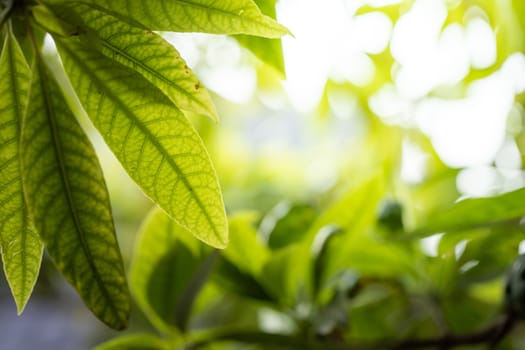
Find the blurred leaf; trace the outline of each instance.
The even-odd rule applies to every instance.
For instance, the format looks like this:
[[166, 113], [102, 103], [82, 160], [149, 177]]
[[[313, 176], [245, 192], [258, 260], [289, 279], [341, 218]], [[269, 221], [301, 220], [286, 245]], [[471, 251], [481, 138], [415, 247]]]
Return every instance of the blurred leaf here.
[[397, 201], [393, 200], [383, 200], [380, 205], [377, 216], [377, 221], [379, 225], [393, 232], [394, 231], [403, 230], [403, 208], [401, 203]]
[[519, 226], [502, 226], [489, 229], [485, 229], [485, 232], [476, 232], [472, 239], [468, 240], [463, 251], [458, 260], [461, 273], [458, 287], [462, 289], [465, 285], [490, 281], [497, 277], [502, 277], [514, 258], [518, 253], [520, 244], [523, 240], [523, 228]]
[[357, 337], [361, 339], [383, 339], [388, 338], [393, 340], [403, 336], [404, 333], [411, 322], [410, 316], [407, 311], [406, 301], [394, 290], [386, 286], [378, 284], [371, 284], [362, 290], [357, 298], [351, 303], [349, 328], [353, 337]]
[[137, 238], [134, 256], [130, 269], [130, 280], [131, 290], [138, 304], [148, 317], [154, 326], [165, 332], [172, 333], [175, 322], [177, 306], [188, 285], [197, 271], [203, 259], [198, 241], [192, 239], [186, 230], [174, 222], [161, 209], [155, 208], [144, 221]]
[[[245, 35], [237, 35], [233, 37], [243, 46], [248, 49], [263, 62], [274, 68], [284, 79], [286, 75], [285, 72], [284, 60], [281, 41], [280, 39], [271, 39], [256, 37]], [[276, 19], [276, 12], [275, 8], [276, 0], [254, 0], [254, 1], [260, 9], [263, 14], [272, 18], [272, 19]]]
[[309, 265], [301, 263], [304, 256], [308, 256], [308, 251], [304, 245], [293, 245], [275, 252], [272, 255], [265, 265], [259, 279], [261, 283], [269, 293], [273, 296], [275, 300], [279, 300], [281, 304], [288, 306], [292, 306], [303, 298], [307, 292], [306, 277]]
[[79, 45], [75, 39], [63, 40], [55, 38], [67, 73], [81, 102], [92, 121], [129, 174], [145, 192], [171, 216], [198, 238], [210, 245], [223, 248], [228, 244], [227, 221], [217, 177], [202, 141], [183, 114], [163, 95], [137, 73], [103, 56], [92, 49]]
[[297, 203], [289, 206], [281, 213], [271, 212], [265, 217], [264, 221], [268, 222], [271, 221], [273, 228], [268, 234], [268, 246], [272, 249], [279, 249], [301, 241], [303, 240], [308, 232], [308, 227], [313, 223], [316, 218], [317, 214], [315, 210], [310, 205]]
[[492, 321], [490, 320], [498, 313], [500, 306], [497, 302], [491, 305], [459, 292], [454, 294], [452, 297], [442, 299], [444, 317], [452, 332], [461, 333], [471, 332], [481, 328]]
[[487, 198], [466, 199], [456, 203], [447, 209], [428, 218], [427, 222], [417, 227], [413, 235], [416, 236], [423, 236], [439, 232], [444, 232], [459, 231], [500, 224], [510, 220], [518, 219], [525, 214], [525, 189], [521, 189], [493, 197]]
[[254, 227], [257, 216], [249, 212], [234, 214], [229, 221], [230, 244], [222, 253], [223, 256], [240, 270], [253, 276], [259, 276], [263, 267], [269, 256], [268, 248], [262, 244]]
[[240, 268], [222, 257], [218, 262], [215, 272], [212, 276], [217, 285], [230, 292], [232, 292], [241, 296], [264, 301], [272, 301], [271, 297], [265, 289], [252, 275], [242, 271]]
[[207, 0], [176, 0], [167, 2], [162, 0], [153, 0], [134, 2], [127, 0], [114, 0], [110, 2], [103, 0], [81, 0], [77, 1], [59, 0], [47, 0], [51, 4], [70, 4], [75, 7], [78, 3], [89, 4], [102, 10], [111, 13], [122, 20], [134, 26], [157, 31], [192, 32], [201, 32], [217, 34], [245, 34], [261, 36], [271, 38], [278, 38], [288, 33], [287, 29], [269, 17], [264, 16], [252, 0], [223, 1]]
[[218, 256], [218, 251], [214, 250], [199, 264], [198, 268], [193, 275], [190, 281], [188, 282], [175, 307], [175, 323], [179, 329], [185, 332], [187, 327], [193, 305], [197, 297], [207, 281], [215, 265], [216, 260]]
[[375, 211], [382, 196], [384, 190], [383, 175], [381, 172], [353, 186], [344, 193], [320, 215], [313, 223], [308, 230], [308, 237], [314, 237], [322, 227], [329, 225], [336, 225], [343, 231], [353, 230], [358, 233], [375, 220]]
[[[80, 34], [81, 40], [91, 41], [94, 48], [99, 48], [104, 55], [136, 71], [157, 87], [174, 102], [177, 107], [184, 111], [206, 116], [213, 120], [218, 122], [218, 116], [210, 96], [175, 48], [155, 33], [131, 26], [115, 17], [84, 4], [76, 4], [73, 12], [62, 7], [57, 8], [62, 18], [76, 24]], [[82, 33], [85, 29], [86, 33]]]
[[[383, 178], [381, 174], [377, 175], [353, 187], [341, 196], [341, 198], [325, 211], [313, 225], [310, 231], [316, 229], [317, 234], [320, 234], [321, 230], [316, 228], [322, 224], [327, 225], [337, 225], [342, 232], [331, 239], [327, 248], [325, 268], [322, 274], [322, 281], [325, 282], [342, 269], [351, 268], [354, 263], [361, 263], [367, 254], [372, 257], [376, 256], [371, 249], [381, 249], [381, 245], [375, 244], [371, 245], [370, 239], [365, 235], [365, 231], [375, 222], [375, 212], [380, 200], [384, 193], [384, 189]], [[374, 258], [369, 258], [370, 261], [364, 265], [374, 262]], [[357, 259], [356, 254], [364, 255]]]
[[106, 342], [94, 348], [94, 350], [170, 350], [171, 346], [166, 342], [162, 339], [155, 335], [149, 334], [135, 334], [131, 335], [128, 335], [116, 338]]
[[322, 281], [323, 273], [326, 266], [327, 261], [330, 257], [328, 255], [328, 248], [330, 240], [336, 235], [341, 233], [341, 229], [335, 225], [330, 225], [322, 228], [317, 235], [312, 246], [312, 253], [314, 261], [313, 272], [313, 279], [312, 283], [313, 291], [314, 295], [317, 295], [320, 289]]
[[22, 170], [25, 195], [30, 216], [51, 257], [59, 270], [77, 290], [84, 301], [94, 314], [109, 326], [121, 330], [127, 326], [130, 310], [130, 299], [121, 256], [115, 234], [109, 199], [101, 168], [92, 145], [69, 109], [58, 86], [38, 55], [34, 65], [28, 110], [23, 122], [21, 142]]
[[0, 59], [0, 97], [0, 161], [0, 248], [5, 275], [16, 303], [19, 315], [22, 312], [31, 294], [39, 273], [42, 255], [42, 244], [29, 219], [25, 202], [21, 177], [20, 144], [20, 138], [21, 126], [28, 99], [31, 77], [31, 71], [25, 60], [24, 55], [9, 25], [5, 38]]

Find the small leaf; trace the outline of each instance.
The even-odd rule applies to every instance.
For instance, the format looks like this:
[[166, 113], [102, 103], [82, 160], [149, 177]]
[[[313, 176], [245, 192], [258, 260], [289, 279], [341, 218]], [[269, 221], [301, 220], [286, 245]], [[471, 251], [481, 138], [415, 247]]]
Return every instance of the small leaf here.
[[510, 220], [517, 219], [525, 215], [525, 190], [524, 188], [489, 198], [484, 198], [466, 199], [456, 203], [444, 211], [432, 215], [426, 223], [417, 228], [413, 234], [415, 236], [423, 236], [438, 232], [446, 232], [466, 230], [482, 227], [491, 226]]
[[[313, 242], [313, 253], [321, 251], [316, 246], [322, 239], [326, 228], [335, 225], [341, 231], [327, 242], [328, 246], [323, 248], [325, 257], [323, 261], [323, 271], [317, 271], [317, 287], [321, 287], [329, 280], [343, 269], [351, 267], [354, 262], [359, 262], [359, 258], [353, 258], [359, 255], [367, 258], [371, 255], [373, 260], [373, 253], [367, 254], [369, 250], [369, 237], [365, 235], [366, 229], [372, 226], [375, 222], [375, 211], [384, 193], [383, 173], [380, 171], [370, 178], [349, 189], [316, 220], [309, 229], [310, 234], [314, 232], [316, 238]], [[378, 264], [382, 266], [380, 260]]]
[[343, 231], [351, 230], [353, 232], [358, 232], [371, 223], [375, 217], [375, 210], [384, 192], [383, 173], [380, 172], [352, 187], [322, 213], [312, 224], [308, 230], [308, 237], [315, 237], [319, 231], [325, 226], [330, 225], [336, 225]]
[[201, 32], [217, 34], [246, 34], [271, 38], [278, 38], [289, 33], [287, 29], [269, 17], [263, 15], [255, 3], [251, 0], [224, 1], [206, 0], [173, 0], [169, 1], [159, 0], [144, 0], [140, 1], [124, 0], [81, 0], [77, 1], [49, 0], [51, 4], [67, 4], [72, 7], [80, 3], [90, 4], [121, 19], [135, 26], [150, 30], [184, 32]]
[[128, 335], [113, 339], [102, 344], [94, 348], [94, 350], [167, 350], [171, 349], [170, 345], [167, 342], [155, 335], [149, 334], [135, 334], [131, 335]]
[[294, 306], [297, 302], [306, 297], [308, 284], [306, 276], [308, 272], [308, 264], [303, 264], [302, 257], [308, 256], [308, 248], [304, 245], [295, 244], [282, 249], [272, 254], [266, 263], [259, 278], [261, 283], [270, 294], [284, 305], [289, 307]]
[[[234, 37], [239, 43], [250, 51], [263, 62], [271, 66], [284, 78], [286, 74], [285, 73], [284, 59], [282, 49], [281, 39], [273, 39], [263, 38], [246, 35], [236, 35]], [[276, 13], [275, 8], [276, 0], [255, 0], [255, 2], [264, 14], [276, 20]]]
[[309, 227], [316, 218], [317, 213], [314, 208], [307, 204], [295, 203], [297, 204], [290, 204], [283, 202], [275, 207], [271, 212], [266, 215], [263, 221], [272, 224], [272, 230], [267, 233], [268, 237], [268, 246], [272, 249], [279, 249], [295, 243], [301, 242], [304, 239]]
[[93, 32], [88, 35], [81, 35], [82, 40], [97, 40], [94, 46], [99, 47], [104, 55], [136, 71], [157, 87], [173, 101], [177, 107], [183, 110], [206, 116], [214, 121], [218, 121], [218, 116], [214, 105], [207, 91], [201, 84], [196, 76], [179, 54], [176, 49], [157, 34], [147, 30], [139, 29], [121, 21], [117, 18], [84, 4], [79, 4], [74, 7], [74, 12], [58, 6], [57, 11], [64, 20], [68, 20]]
[[83, 46], [72, 40], [57, 40], [57, 46], [72, 84], [81, 102], [92, 121], [129, 174], [145, 192], [173, 218], [198, 238], [208, 244], [218, 248], [224, 248], [227, 244], [227, 221], [217, 177], [202, 141], [185, 116], [161, 93], [137, 73], [103, 56], [97, 52]]
[[131, 290], [137, 302], [155, 327], [166, 332], [173, 332], [173, 325], [175, 325], [175, 313], [179, 301], [185, 290], [187, 285], [192, 279], [203, 259], [199, 242], [191, 237], [185, 229], [178, 225], [163, 212], [156, 207], [148, 216], [138, 234], [134, 256], [130, 271]]
[[21, 125], [28, 98], [31, 76], [30, 70], [25, 60], [23, 53], [9, 27], [0, 58], [0, 98], [0, 246], [5, 274], [20, 314], [23, 310], [31, 294], [38, 276], [42, 255], [42, 243], [33, 228], [28, 217], [22, 187], [20, 154], [19, 150]]
[[30, 215], [40, 236], [45, 244], [46, 249], [57, 267], [66, 278], [77, 290], [84, 301], [94, 314], [109, 326], [116, 329], [126, 328], [130, 310], [130, 299], [122, 261], [114, 229], [108, 194], [99, 163], [92, 146], [68, 107], [57, 84], [52, 78], [39, 55], [34, 66], [28, 111], [23, 123], [21, 150], [24, 188]]

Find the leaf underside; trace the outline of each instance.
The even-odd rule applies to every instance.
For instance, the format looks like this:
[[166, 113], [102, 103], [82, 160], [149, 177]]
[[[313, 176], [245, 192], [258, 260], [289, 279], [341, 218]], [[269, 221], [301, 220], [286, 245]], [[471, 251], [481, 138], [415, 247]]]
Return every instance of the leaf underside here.
[[[218, 121], [218, 116], [213, 103], [206, 89], [202, 87], [198, 79], [174, 47], [157, 34], [150, 31], [134, 27], [109, 14], [105, 13], [85, 4], [78, 4], [72, 11], [66, 7], [55, 7], [60, 16], [81, 25], [81, 34], [85, 40], [97, 41], [92, 45], [99, 48], [104, 55], [136, 71], [166, 94], [179, 109], [206, 116], [214, 121]], [[88, 31], [90, 35], [84, 35], [83, 30]]]
[[109, 326], [116, 329], [126, 328], [130, 310], [130, 299], [121, 257], [115, 234], [108, 194], [99, 163], [92, 146], [68, 107], [58, 86], [40, 58], [34, 64], [28, 111], [23, 123], [21, 144], [23, 177], [25, 191], [28, 207], [36, 229], [43, 241], [50, 256], [61, 273], [77, 290], [84, 301], [94, 314]]
[[33, 228], [28, 217], [22, 188], [20, 156], [19, 148], [20, 144], [20, 132], [22, 120], [28, 98], [31, 73], [20, 47], [11, 31], [7, 29], [7, 33], [0, 58], [0, 192], [0, 246], [5, 274], [17, 306], [18, 314], [22, 312], [31, 294], [39, 273], [42, 255], [42, 243]]
[[81, 0], [77, 1], [49, 0], [50, 4], [60, 4], [67, 3], [71, 8], [80, 3], [85, 3], [111, 14], [132, 25], [152, 30], [182, 32], [199, 32], [217, 34], [246, 34], [272, 38], [278, 38], [289, 33], [287, 29], [269, 17], [263, 15], [255, 3], [251, 0], [224, 1], [208, 0], [173, 0], [169, 1], [159, 0], [143, 0], [139, 1], [127, 0]]
[[206, 150], [199, 136], [181, 111], [174, 106], [172, 102], [139, 74], [93, 50], [79, 44], [76, 38], [61, 40], [55, 38], [59, 52], [70, 80], [82, 104], [96, 127], [129, 174], [148, 196], [158, 204], [175, 220], [204, 242], [220, 249], [227, 245], [227, 220], [217, 177]]

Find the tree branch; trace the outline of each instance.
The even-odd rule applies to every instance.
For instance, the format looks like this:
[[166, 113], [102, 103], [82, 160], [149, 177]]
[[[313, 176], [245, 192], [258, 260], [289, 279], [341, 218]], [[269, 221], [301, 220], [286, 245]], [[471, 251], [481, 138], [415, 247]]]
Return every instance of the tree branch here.
[[304, 350], [370, 350], [389, 349], [393, 350], [412, 349], [450, 349], [458, 346], [484, 344], [489, 345], [489, 348], [494, 348], [512, 329], [517, 324], [518, 318], [513, 314], [507, 314], [485, 329], [471, 333], [459, 335], [454, 335], [450, 334], [441, 337], [424, 339], [409, 339], [397, 342], [393, 341], [384, 341], [372, 343], [365, 343], [354, 341], [343, 344], [337, 344], [303, 339], [290, 335], [276, 334], [253, 331], [246, 332], [240, 331], [216, 331], [186, 346], [186, 350], [195, 350], [216, 342], [227, 341], [234, 341], [249, 344], [267, 345], [278, 346], [285, 348], [300, 348]]

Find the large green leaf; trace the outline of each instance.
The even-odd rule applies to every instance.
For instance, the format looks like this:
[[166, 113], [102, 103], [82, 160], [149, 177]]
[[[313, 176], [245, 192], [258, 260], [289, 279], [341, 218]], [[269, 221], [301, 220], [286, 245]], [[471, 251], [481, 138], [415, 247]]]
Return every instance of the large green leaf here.
[[89, 31], [89, 39], [84, 34], [83, 39], [94, 41], [93, 46], [99, 48], [103, 54], [130, 68], [134, 69], [156, 86], [163, 92], [181, 109], [210, 117], [213, 121], [218, 121], [218, 116], [213, 103], [206, 89], [202, 87], [197, 77], [186, 64], [175, 48], [155, 33], [131, 26], [115, 17], [85, 4], [78, 4], [73, 8], [74, 12], [62, 7], [57, 7], [56, 10], [61, 18], [75, 24], [83, 30]]
[[130, 270], [130, 277], [131, 289], [138, 304], [157, 328], [166, 332], [172, 332], [176, 321], [176, 311], [179, 300], [183, 295], [193, 276], [197, 272], [202, 259], [201, 248], [198, 241], [192, 238], [185, 229], [178, 225], [159, 209], [155, 208], [145, 221], [137, 238], [134, 258]]
[[66, 3], [71, 6], [75, 6], [79, 3], [87, 3], [113, 15], [135, 26], [141, 27], [152, 30], [183, 32], [201, 32], [219, 34], [247, 34], [271, 38], [278, 38], [288, 33], [287, 29], [269, 17], [263, 15], [255, 3], [251, 0], [226, 0], [222, 1], [208, 0], [173, 0], [169, 1], [159, 0], [143, 0], [139, 1], [127, 0], [82, 0], [76, 1], [50, 0], [49, 3]]
[[429, 217], [427, 221], [414, 231], [414, 235], [418, 236], [422, 236], [438, 232], [445, 232], [465, 230], [498, 224], [509, 220], [518, 219], [525, 215], [525, 189], [518, 190], [499, 195], [494, 197], [484, 198], [466, 199], [456, 203], [447, 209]]
[[130, 299], [120, 252], [116, 239], [108, 194], [99, 163], [92, 146], [68, 107], [57, 84], [52, 78], [41, 58], [38, 56], [33, 71], [28, 110], [23, 122], [21, 144], [23, 181], [29, 212], [36, 228], [55, 264], [68, 281], [75, 287], [86, 304], [100, 319], [112, 328], [121, 329], [126, 328], [130, 310]]
[[74, 38], [69, 40], [57, 40], [57, 46], [72, 84], [81, 102], [91, 119], [119, 160], [139, 186], [174, 219], [201, 240], [215, 247], [222, 248], [227, 245], [227, 221], [217, 177], [202, 141], [185, 116], [159, 91], [137, 73], [109, 59], [88, 47], [81, 46]]
[[30, 86], [31, 72], [26, 62], [22, 51], [12, 33], [8, 29], [0, 58], [0, 130], [0, 246], [5, 274], [17, 305], [18, 313], [22, 312], [30, 296], [38, 276], [42, 254], [42, 245], [29, 220], [23, 194], [19, 146], [21, 125], [26, 106]]

